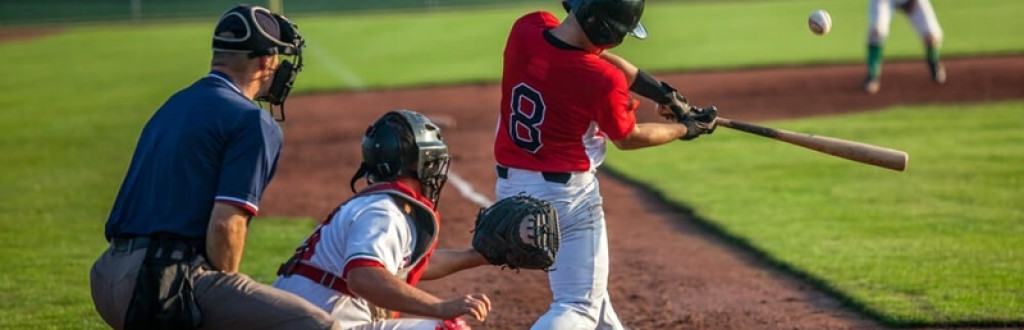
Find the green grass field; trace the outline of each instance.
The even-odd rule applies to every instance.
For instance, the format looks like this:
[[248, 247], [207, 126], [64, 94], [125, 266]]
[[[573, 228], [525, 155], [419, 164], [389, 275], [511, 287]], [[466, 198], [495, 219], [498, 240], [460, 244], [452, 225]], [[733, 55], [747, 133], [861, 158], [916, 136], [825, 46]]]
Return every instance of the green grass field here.
[[[810, 277], [892, 324], [956, 323], [982, 320], [1023, 322], [1024, 298], [1021, 263], [1024, 246], [1008, 241], [1021, 234], [1022, 212], [1014, 198], [1021, 181], [1019, 119], [1012, 114], [1022, 104], [1011, 103], [971, 108], [986, 116], [951, 116], [960, 109], [897, 109], [858, 119], [860, 131], [851, 128], [849, 119], [778, 123], [783, 127], [903, 148], [913, 154], [909, 172], [897, 174], [769, 144], [763, 140], [728, 134], [697, 143], [722, 143], [717, 148], [740, 150], [777, 147], [787, 161], [767, 164], [763, 156], [742, 164], [719, 153], [704, 155], [703, 170], [733, 180], [746, 175], [762, 184], [787, 182], [785, 186], [746, 186], [749, 193], [775, 196], [763, 210], [735, 215], [722, 211], [756, 204], [749, 197], [719, 200], [689, 191], [665, 191], [669, 199], [696, 209], [711, 224], [761, 250], [767, 257]], [[159, 24], [67, 26], [58, 34], [35, 40], [0, 43], [0, 60], [8, 64], [0, 78], [0, 154], [0, 254], [4, 275], [0, 277], [0, 329], [103, 328], [89, 298], [88, 268], [104, 247], [103, 223], [122, 178], [142, 124], [167, 96], [206, 73], [213, 17], [202, 21]], [[322, 16], [293, 16], [309, 41], [307, 69], [299, 78], [298, 92], [495, 81], [500, 74], [500, 58], [506, 30], [514, 19], [534, 6], [517, 6], [476, 10]], [[782, 1], [650, 2], [644, 21], [652, 33], [650, 41], [631, 40], [617, 51], [649, 71], [691, 70], [862, 61], [865, 2], [857, 0]], [[1024, 22], [1015, 18], [1024, 6], [1017, 0], [935, 0], [946, 34], [946, 56], [1023, 52]], [[249, 244], [242, 270], [265, 282], [270, 280], [275, 266], [307, 232], [311, 223], [257, 219], [251, 229], [255, 244]], [[918, 57], [922, 52], [905, 19], [896, 19], [887, 58]], [[816, 7], [830, 10], [836, 25], [831, 35], [817, 38], [806, 31], [805, 16]], [[906, 122], [928, 122], [933, 130], [915, 131], [896, 126]], [[628, 161], [614, 156], [609, 165], [626, 170]], [[904, 119], [872, 125], [867, 122], [891, 117]], [[557, 3], [546, 3], [543, 8], [558, 13]], [[877, 195], [876, 188], [894, 191], [891, 195]], [[822, 185], [822, 176], [835, 184]]]
[[908, 169], [902, 173], [815, 153], [806, 149], [720, 128], [712, 138], [647, 150], [611, 153], [610, 167], [688, 210], [734, 240], [755, 249], [778, 265], [810, 278], [825, 289], [842, 295], [848, 302], [893, 325], [1020, 322], [1024, 303], [1024, 249], [1019, 248], [1024, 229], [1024, 210], [1020, 203], [1020, 188], [1024, 181], [1024, 138], [1023, 101], [986, 105], [901, 107], [870, 113], [765, 124], [774, 127], [848, 139], [904, 150], [911, 155]]

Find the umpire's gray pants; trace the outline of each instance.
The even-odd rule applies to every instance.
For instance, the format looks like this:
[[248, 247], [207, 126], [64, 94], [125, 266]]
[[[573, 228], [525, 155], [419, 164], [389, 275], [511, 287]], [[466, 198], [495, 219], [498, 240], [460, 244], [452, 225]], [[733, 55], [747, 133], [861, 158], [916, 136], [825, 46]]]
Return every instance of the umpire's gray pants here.
[[[341, 329], [340, 325], [325, 312], [306, 301], [290, 293], [259, 283], [243, 274], [213, 271], [205, 267], [196, 267], [193, 274], [194, 292], [203, 317], [203, 329]], [[130, 251], [118, 251], [111, 247], [106, 250], [93, 265], [90, 275], [92, 297], [96, 309], [104, 320], [115, 329], [123, 329], [125, 318], [136, 282], [136, 278], [146, 253], [146, 247]], [[202, 258], [196, 261], [202, 263]]]

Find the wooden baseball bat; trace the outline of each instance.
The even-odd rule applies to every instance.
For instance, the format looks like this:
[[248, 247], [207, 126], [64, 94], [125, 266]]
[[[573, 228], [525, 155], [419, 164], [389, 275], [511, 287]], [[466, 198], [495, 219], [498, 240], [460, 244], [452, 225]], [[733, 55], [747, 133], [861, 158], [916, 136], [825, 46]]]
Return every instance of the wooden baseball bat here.
[[863, 143], [828, 137], [771, 128], [749, 123], [718, 117], [715, 124], [761, 136], [779, 140], [831, 155], [867, 164], [874, 165], [898, 171], [904, 171], [908, 162], [908, 156], [906, 152]]

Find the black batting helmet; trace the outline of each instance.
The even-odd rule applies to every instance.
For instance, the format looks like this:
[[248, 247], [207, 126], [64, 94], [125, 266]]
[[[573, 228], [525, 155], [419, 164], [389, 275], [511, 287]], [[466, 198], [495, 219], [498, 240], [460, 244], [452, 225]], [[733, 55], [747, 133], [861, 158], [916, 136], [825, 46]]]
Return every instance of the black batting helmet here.
[[626, 34], [631, 34], [639, 39], [645, 39], [647, 35], [646, 29], [640, 22], [645, 4], [645, 0], [573, 0], [563, 2], [563, 6], [573, 14], [588, 38], [595, 46], [606, 48], [615, 47], [622, 42]]
[[387, 113], [368, 128], [362, 140], [362, 164], [351, 180], [350, 186], [355, 192], [355, 182], [364, 177], [370, 182], [389, 181], [400, 175], [404, 175], [418, 179], [422, 186], [421, 193], [436, 205], [442, 188], [446, 181], [450, 157], [447, 146], [442, 139], [440, 128], [431, 122], [426, 116], [411, 110], [395, 110]]

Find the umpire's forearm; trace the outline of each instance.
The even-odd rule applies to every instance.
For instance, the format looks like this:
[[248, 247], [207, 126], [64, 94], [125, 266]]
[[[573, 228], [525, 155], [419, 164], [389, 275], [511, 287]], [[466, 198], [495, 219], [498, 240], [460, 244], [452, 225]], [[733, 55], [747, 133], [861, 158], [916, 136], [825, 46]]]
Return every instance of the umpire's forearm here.
[[206, 248], [208, 261], [215, 269], [226, 272], [238, 272], [243, 253], [247, 230], [247, 224], [249, 216], [247, 212], [231, 205], [220, 203], [215, 203], [207, 231]]
[[421, 278], [424, 280], [430, 280], [442, 278], [456, 272], [466, 269], [488, 264], [487, 260], [481, 255], [473, 249], [458, 250], [448, 249], [438, 249], [431, 258], [425, 271]]

